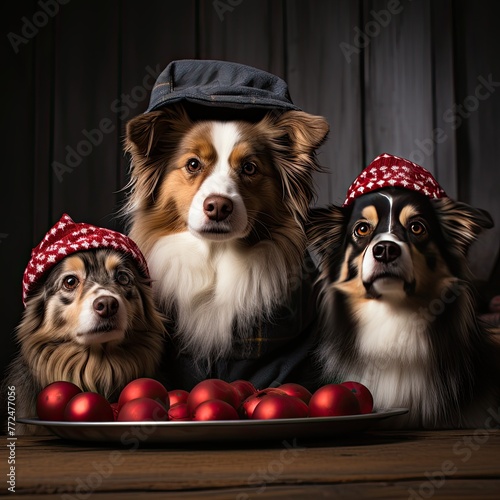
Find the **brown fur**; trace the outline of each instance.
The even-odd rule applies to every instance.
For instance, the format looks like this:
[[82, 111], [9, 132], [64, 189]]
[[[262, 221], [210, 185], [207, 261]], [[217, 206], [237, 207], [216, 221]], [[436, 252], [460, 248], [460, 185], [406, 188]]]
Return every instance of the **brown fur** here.
[[[153, 274], [156, 301], [176, 327], [175, 335], [180, 350], [192, 355], [195, 361], [211, 362], [230, 354], [234, 339], [249, 337], [259, 322], [270, 320], [278, 309], [288, 302], [301, 277], [306, 247], [304, 224], [313, 195], [313, 173], [321, 170], [314, 153], [326, 137], [329, 127], [323, 118], [296, 111], [282, 113], [270, 112], [259, 121], [235, 121], [228, 127], [233, 130], [231, 150], [220, 152], [212, 135], [215, 130], [224, 130], [226, 123], [191, 119], [182, 107], [169, 107], [133, 118], [127, 125], [126, 151], [131, 155], [129, 194], [123, 213], [128, 219], [130, 236], [135, 240], [147, 259]], [[200, 210], [196, 197], [202, 185], [223, 162], [225, 175], [236, 189], [238, 202], [245, 206], [244, 222], [233, 235], [215, 241], [201, 234], [192, 234], [188, 222], [194, 206]], [[191, 237], [194, 250], [185, 256], [177, 250]], [[194, 174], [189, 167], [193, 158], [201, 167]], [[255, 166], [255, 173], [246, 176], [244, 169], [247, 164]], [[235, 266], [223, 276], [217, 266]], [[230, 286], [219, 284], [229, 275], [233, 276]], [[178, 282], [185, 278], [181, 291], [170, 285]], [[176, 269], [169, 265], [170, 260], [176, 261]], [[217, 158], [218, 153], [227, 156], [221, 159]], [[175, 276], [178, 269], [181, 277]]]
[[[85, 391], [97, 392], [111, 400], [115, 399], [122, 388], [131, 380], [144, 376], [154, 376], [161, 357], [164, 329], [162, 318], [155, 309], [152, 298], [152, 292], [148, 282], [140, 276], [132, 262], [121, 254], [107, 250], [73, 253], [52, 269], [45, 283], [28, 298], [25, 311], [16, 332], [16, 339], [21, 350], [10, 366], [4, 384], [16, 387], [16, 416], [21, 417], [36, 417], [36, 397], [45, 386], [56, 381], [70, 381]], [[79, 320], [84, 303], [97, 287], [120, 296], [126, 309], [127, 324], [122, 339], [101, 343], [83, 344], [76, 340], [75, 333], [80, 327]], [[78, 277], [81, 283], [71, 296], [71, 303], [65, 304], [60, 299], [62, 294], [61, 277], [69, 273]], [[127, 270], [132, 280], [132, 285], [121, 288], [112, 278], [117, 269]], [[31, 426], [25, 426], [17, 423], [16, 434], [36, 432]], [[89, 270], [90, 265], [101, 268], [91, 274]]]
[[[187, 212], [191, 201], [200, 185], [210, 172], [215, 153], [207, 140], [209, 122], [192, 122], [183, 109], [175, 108], [157, 111], [136, 117], [127, 124], [126, 151], [132, 154], [130, 190], [130, 196], [123, 212], [131, 221], [130, 235], [146, 255], [159, 237], [186, 230]], [[287, 225], [293, 232], [300, 231], [301, 251], [305, 248], [305, 238], [301, 225], [307, 214], [308, 207], [313, 197], [312, 174], [320, 169], [313, 152], [323, 142], [329, 127], [323, 119], [301, 112], [292, 111], [281, 115], [269, 114], [259, 123], [240, 122], [245, 140], [231, 154], [231, 163], [238, 166], [242, 158], [256, 162], [259, 167], [259, 174], [246, 183], [240, 184], [247, 208], [255, 223], [253, 232], [248, 240], [250, 245], [257, 240], [274, 238], [267, 224], [260, 218], [267, 217], [272, 226]], [[187, 176], [184, 168], [186, 161], [194, 154], [207, 166], [198, 176]]]
[[[362, 382], [373, 392], [376, 410], [386, 407], [408, 407], [408, 415], [386, 422], [391, 426], [438, 428], [455, 427], [489, 427], [498, 411], [500, 393], [498, 385], [500, 353], [491, 336], [477, 318], [470, 272], [467, 265], [467, 250], [483, 229], [492, 227], [493, 221], [486, 212], [448, 198], [429, 200], [422, 195], [398, 188], [387, 188], [360, 196], [352, 206], [315, 209], [311, 213], [309, 230], [310, 242], [320, 256], [323, 331], [317, 355], [323, 371], [323, 382], [354, 380]], [[370, 242], [380, 236], [389, 241], [396, 241], [401, 248], [408, 251], [410, 264], [399, 258], [391, 263], [393, 273], [411, 268], [413, 283], [398, 294], [385, 293], [383, 288], [373, 290], [363, 274], [365, 259], [370, 259]], [[360, 238], [356, 230], [366, 222], [371, 228]], [[412, 223], [424, 224], [424, 231], [412, 234]], [[392, 199], [390, 219], [389, 206], [381, 201], [390, 195]], [[388, 225], [388, 220], [397, 220], [399, 224]]]

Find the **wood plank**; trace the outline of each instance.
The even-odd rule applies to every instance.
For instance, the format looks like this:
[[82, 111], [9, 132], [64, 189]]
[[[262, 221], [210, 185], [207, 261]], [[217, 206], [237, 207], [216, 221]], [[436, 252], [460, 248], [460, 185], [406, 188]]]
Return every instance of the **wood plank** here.
[[456, 51], [457, 79], [459, 84], [457, 92], [457, 106], [453, 115], [455, 120], [458, 144], [459, 194], [461, 200], [465, 202], [489, 211], [495, 222], [495, 227], [482, 235], [479, 242], [472, 248], [470, 255], [471, 268], [478, 279], [487, 280], [499, 256], [500, 244], [500, 169], [498, 165], [500, 154], [500, 120], [500, 91], [498, 87], [500, 80], [500, 60], [498, 56], [498, 28], [495, 20], [500, 14], [500, 3], [491, 0], [482, 2], [480, 10], [475, 4], [461, 0], [455, 3], [457, 24]]
[[[119, 154], [115, 160], [117, 184], [120, 188], [125, 186], [128, 180], [129, 158], [122, 153], [122, 146], [125, 135], [125, 122], [147, 110], [152, 87], [158, 74], [173, 60], [192, 59], [196, 57], [197, 32], [196, 27], [196, 0], [186, 0], [176, 3], [174, 11], [171, 3], [163, 0], [151, 0], [147, 2], [128, 1], [120, 2], [120, 47], [118, 57], [118, 85], [114, 109], [116, 110], [116, 141], [119, 146]], [[123, 204], [125, 193], [121, 192], [117, 194], [117, 208]], [[113, 220], [117, 230], [123, 229], [121, 220]], [[147, 25], [147, 37], [142, 28]], [[162, 22], [152, 22], [155, 18]]]
[[427, 138], [426, 151], [434, 150], [434, 175], [450, 197], [456, 198], [458, 193], [458, 179], [456, 151], [457, 146], [455, 129], [454, 125], [450, 120], [450, 112], [455, 104], [454, 43], [453, 8], [451, 0], [442, 0], [438, 2], [431, 2], [432, 53], [433, 57], [432, 68], [433, 72], [434, 132], [431, 137]]
[[454, 480], [474, 480], [479, 482], [500, 479], [500, 430], [478, 431], [459, 431], [391, 433], [374, 432], [366, 435], [336, 441], [301, 443], [289, 442], [290, 450], [280, 443], [274, 445], [270, 443], [213, 447], [195, 446], [182, 448], [175, 446], [150, 447], [137, 450], [109, 447], [94, 448], [83, 443], [79, 446], [48, 438], [25, 438], [18, 441], [16, 461], [18, 470], [17, 489], [20, 493], [61, 493], [75, 491], [79, 484], [90, 484], [94, 481], [100, 481], [95, 488], [99, 492], [122, 491], [170, 491], [260, 487], [265, 478], [275, 486], [318, 484], [370, 483], [411, 481], [415, 485], [428, 480], [428, 476], [443, 470]]
[[33, 246], [39, 243], [53, 223], [51, 211], [52, 201], [51, 183], [52, 177], [52, 170], [50, 166], [52, 159], [52, 152], [53, 138], [56, 133], [53, 120], [54, 106], [54, 76], [55, 34], [57, 23], [57, 17], [50, 24], [40, 31], [38, 35], [33, 41], [37, 55], [34, 66], [35, 87], [34, 92], [35, 103], [34, 138], [34, 146], [35, 150], [33, 170], [33, 181], [36, 188], [33, 194], [33, 217], [34, 221], [33, 234]]
[[17, 348], [12, 340], [15, 327], [19, 322], [23, 308], [22, 301], [22, 277], [34, 243], [34, 215], [35, 209], [33, 203], [35, 188], [33, 172], [34, 167], [35, 149], [31, 134], [36, 119], [35, 96], [36, 84], [31, 73], [36, 59], [36, 38], [25, 38], [26, 42], [16, 45], [17, 53], [6, 36], [11, 33], [22, 37], [23, 17], [31, 17], [39, 9], [35, 1], [13, 3], [0, 17], [0, 24], [5, 37], [1, 50], [3, 68], [0, 86], [4, 100], [2, 105], [3, 125], [2, 169], [0, 205], [0, 257], [2, 264], [1, 295], [2, 299], [1, 308], [2, 319], [1, 332], [6, 341], [1, 351], [0, 366], [5, 367], [8, 361]]
[[315, 177], [318, 188], [318, 206], [330, 203], [342, 204], [347, 188], [364, 166], [362, 135], [362, 115], [360, 61], [361, 53], [346, 54], [341, 44], [353, 44], [354, 28], [359, 25], [360, 12], [359, 3], [348, 0], [332, 2], [328, 0], [320, 0], [313, 3], [294, 0], [286, 2], [287, 34], [287, 78], [294, 102], [306, 112], [324, 116], [330, 124], [330, 133], [327, 141], [321, 149], [318, 157], [320, 162], [328, 171]]
[[284, 74], [283, 2], [272, 0], [251, 0], [253, 1], [229, 2], [225, 1], [217, 2], [199, 2], [199, 58], [231, 61], [256, 67], [263, 70], [268, 71], [283, 78]]
[[[431, 24], [429, 0], [416, 2], [391, 2], [393, 14], [388, 11], [388, 2], [384, 0], [365, 2], [371, 7], [365, 8], [363, 32], [367, 38], [365, 51], [366, 153], [368, 162], [381, 153], [385, 152], [407, 158], [435, 172], [433, 150], [428, 152], [424, 146], [428, 138], [432, 138], [433, 128], [433, 90], [432, 67]], [[376, 16], [383, 20], [378, 22]]]
[[[447, 479], [442, 485], [440, 477], [434, 477], [434, 486], [430, 481], [386, 482], [365, 482], [345, 484], [327, 484], [284, 486], [271, 483], [262, 485], [257, 488], [246, 487], [236, 488], [222, 488], [169, 492], [165, 491], [157, 492], [144, 490], [137, 491], [104, 492], [96, 491], [92, 493], [92, 500], [110, 500], [118, 497], [124, 500], [135, 500], [139, 496], [148, 500], [174, 499], [185, 500], [211, 499], [218, 500], [248, 500], [252, 498], [269, 499], [297, 500], [323, 498], [341, 498], [347, 500], [369, 499], [392, 500], [399, 500], [403, 498], [408, 498], [416, 500], [427, 498], [434, 495], [441, 500], [473, 499], [478, 500], [498, 500], [498, 493], [500, 489], [500, 480], [463, 480]], [[48, 494], [41, 496], [45, 500], [60, 500], [65, 496], [58, 494]], [[41, 497], [22, 493], [16, 491], [16, 495], [24, 499]]]
[[70, 168], [70, 172], [52, 176], [52, 223], [56, 222], [63, 212], [67, 212], [75, 221], [106, 225], [106, 219], [113, 211], [115, 204], [115, 192], [118, 188], [116, 180], [116, 161], [119, 145], [116, 140], [116, 122], [111, 106], [116, 96], [118, 73], [117, 69], [118, 33], [117, 0], [102, 3], [96, 0], [84, 2], [70, 2], [62, 8], [57, 18], [54, 93], [55, 97], [54, 120], [54, 160]]

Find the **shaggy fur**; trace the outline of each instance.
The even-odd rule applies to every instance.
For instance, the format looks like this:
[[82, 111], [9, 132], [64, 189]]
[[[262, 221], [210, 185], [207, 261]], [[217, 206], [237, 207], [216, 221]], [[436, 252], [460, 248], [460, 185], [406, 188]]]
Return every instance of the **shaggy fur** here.
[[484, 427], [490, 425], [499, 402], [500, 358], [498, 349], [476, 318], [471, 280], [466, 261], [467, 250], [482, 229], [492, 227], [492, 220], [487, 213], [447, 198], [432, 201], [420, 194], [393, 187], [358, 197], [353, 206], [342, 208], [334, 206], [312, 211], [309, 235], [321, 261], [321, 274], [323, 333], [318, 355], [323, 371], [323, 381], [354, 380], [365, 384], [373, 393], [376, 408], [407, 407], [411, 411], [399, 422], [406, 427]]
[[[313, 193], [312, 174], [319, 169], [314, 153], [327, 134], [328, 126], [324, 119], [295, 111], [278, 114], [270, 113], [257, 122], [192, 120], [182, 108], [169, 108], [138, 116], [127, 124], [126, 149], [132, 156], [128, 203], [123, 210], [130, 223], [130, 234], [145, 255], [151, 272], [157, 302], [176, 326], [175, 337], [181, 350], [199, 361], [215, 361], [230, 353], [234, 338], [246, 338], [256, 322], [272, 318], [275, 309], [286, 302], [300, 272], [306, 248], [306, 238], [303, 225]], [[230, 207], [221, 217], [210, 215], [205, 206], [214, 196]]]
[[[45, 386], [56, 381], [70, 381], [85, 391], [98, 392], [112, 401], [129, 381], [142, 376], [154, 376], [161, 357], [164, 331], [162, 318], [155, 309], [150, 285], [138, 272], [133, 262], [122, 254], [108, 250], [76, 252], [65, 258], [52, 269], [45, 282], [28, 298], [22, 320], [16, 332], [20, 353], [13, 361], [7, 373], [5, 384], [16, 387], [16, 414], [20, 417], [34, 417], [36, 413], [36, 397]], [[17, 434], [33, 432], [32, 426], [24, 426], [18, 423], [16, 429]], [[110, 307], [110, 311], [98, 313], [103, 307]]]

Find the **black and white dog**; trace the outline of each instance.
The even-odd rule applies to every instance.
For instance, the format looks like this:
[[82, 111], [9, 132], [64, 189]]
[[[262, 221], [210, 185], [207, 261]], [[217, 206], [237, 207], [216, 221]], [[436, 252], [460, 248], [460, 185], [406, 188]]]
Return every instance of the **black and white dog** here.
[[376, 408], [406, 407], [410, 410], [402, 424], [407, 427], [486, 427], [493, 421], [487, 410], [497, 410], [500, 399], [500, 358], [498, 348], [476, 318], [471, 283], [466, 261], [467, 250], [482, 229], [492, 227], [492, 219], [487, 213], [450, 199], [426, 170], [404, 159], [382, 154], [360, 174], [349, 190], [345, 205], [312, 210], [309, 234], [313, 247], [320, 255], [323, 322], [323, 334], [318, 354], [323, 370], [324, 382], [350, 379], [363, 383], [372, 391]]

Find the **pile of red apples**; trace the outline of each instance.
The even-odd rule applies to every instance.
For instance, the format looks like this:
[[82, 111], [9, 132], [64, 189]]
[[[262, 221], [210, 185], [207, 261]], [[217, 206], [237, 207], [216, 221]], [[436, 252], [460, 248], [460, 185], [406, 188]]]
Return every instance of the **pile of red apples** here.
[[293, 383], [287, 383], [275, 388], [257, 390], [249, 381], [239, 380], [229, 383], [219, 379], [208, 379], [199, 383], [189, 392], [182, 390], [168, 390], [157, 380], [150, 378], [140, 378], [130, 382], [121, 392], [117, 402], [110, 402], [100, 394], [93, 392], [84, 392], [74, 384], [64, 381], [54, 382], [43, 389], [39, 394], [37, 400], [37, 413], [40, 420], [53, 421], [86, 422], [189, 421], [237, 420], [243, 419], [262, 420], [356, 415], [371, 413], [373, 409], [373, 398], [368, 388], [360, 383], [352, 381], [322, 386], [313, 393], [301, 385]]

